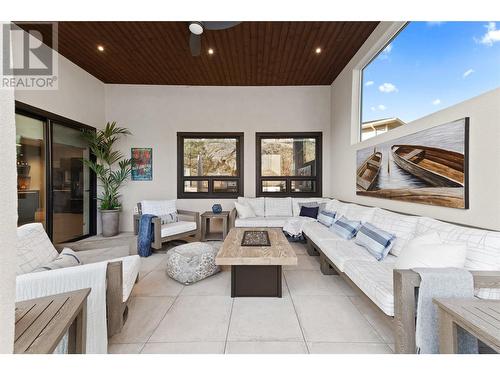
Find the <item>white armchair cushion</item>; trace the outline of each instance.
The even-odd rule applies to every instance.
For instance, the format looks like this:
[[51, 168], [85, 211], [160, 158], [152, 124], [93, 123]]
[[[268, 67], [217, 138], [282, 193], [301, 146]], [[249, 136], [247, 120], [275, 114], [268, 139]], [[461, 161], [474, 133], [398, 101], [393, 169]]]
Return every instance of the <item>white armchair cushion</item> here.
[[265, 217], [279, 216], [283, 217], [292, 216], [292, 201], [291, 197], [283, 198], [275, 198], [265, 197]]
[[177, 215], [176, 200], [142, 200], [141, 203], [141, 210], [143, 214], [150, 214], [155, 215], [161, 218], [162, 224], [166, 224], [178, 221], [177, 220]]
[[256, 217], [264, 217], [265, 215], [265, 204], [264, 199], [263, 197], [255, 198], [238, 197], [238, 203], [242, 204], [243, 205], [251, 207], [255, 213]]
[[48, 237], [41, 223], [30, 223], [17, 228], [17, 266], [16, 273], [19, 275], [31, 272], [36, 268], [42, 265], [48, 264], [58, 257], [59, 254]]
[[190, 221], [180, 221], [171, 223], [161, 225], [161, 237], [166, 237], [174, 235], [188, 232], [194, 230], [196, 230], [196, 222]]

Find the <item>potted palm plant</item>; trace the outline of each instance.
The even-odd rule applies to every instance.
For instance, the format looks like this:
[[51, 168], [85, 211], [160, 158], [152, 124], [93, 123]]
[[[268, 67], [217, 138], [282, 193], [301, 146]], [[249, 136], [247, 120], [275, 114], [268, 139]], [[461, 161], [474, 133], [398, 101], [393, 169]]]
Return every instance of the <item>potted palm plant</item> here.
[[102, 236], [107, 237], [117, 235], [119, 231], [119, 214], [121, 207], [119, 189], [129, 177], [131, 173], [131, 159], [126, 159], [120, 151], [114, 149], [115, 143], [119, 140], [121, 136], [132, 135], [128, 129], [116, 126], [116, 122], [108, 123], [107, 123], [104, 129], [95, 131], [84, 131], [83, 136], [89, 144], [89, 148], [95, 156], [96, 160], [83, 159], [83, 163], [87, 166], [95, 173], [102, 188], [102, 194], [97, 198], [100, 202], [99, 207], [101, 213], [102, 227]]

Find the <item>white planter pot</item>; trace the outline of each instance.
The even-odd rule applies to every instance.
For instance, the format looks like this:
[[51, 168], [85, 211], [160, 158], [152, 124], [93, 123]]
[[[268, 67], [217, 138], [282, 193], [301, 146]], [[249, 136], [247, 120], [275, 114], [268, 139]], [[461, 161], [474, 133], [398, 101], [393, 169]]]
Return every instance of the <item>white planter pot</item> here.
[[119, 232], [119, 216], [120, 210], [116, 209], [114, 210], [101, 210], [102, 232], [103, 237], [111, 237], [117, 235]]

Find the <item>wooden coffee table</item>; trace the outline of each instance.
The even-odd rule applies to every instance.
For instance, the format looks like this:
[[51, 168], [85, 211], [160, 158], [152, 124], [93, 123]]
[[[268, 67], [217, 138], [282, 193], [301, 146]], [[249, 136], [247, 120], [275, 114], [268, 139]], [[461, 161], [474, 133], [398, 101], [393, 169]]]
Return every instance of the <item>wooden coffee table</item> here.
[[[227, 236], [215, 260], [217, 265], [231, 265], [231, 297], [282, 297], [282, 265], [297, 265], [297, 258], [294, 251], [280, 228], [232, 228]], [[242, 240], [244, 232], [249, 230], [254, 231], [267, 231], [268, 233], [271, 246], [242, 246]]]

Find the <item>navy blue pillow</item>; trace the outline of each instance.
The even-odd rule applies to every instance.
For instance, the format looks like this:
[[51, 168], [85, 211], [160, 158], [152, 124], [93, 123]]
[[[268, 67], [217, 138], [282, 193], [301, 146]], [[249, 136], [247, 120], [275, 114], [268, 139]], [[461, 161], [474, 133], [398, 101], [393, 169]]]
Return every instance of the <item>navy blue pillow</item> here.
[[299, 216], [307, 217], [311, 217], [312, 218], [317, 219], [319, 208], [320, 207], [308, 207], [302, 206], [300, 212]]

